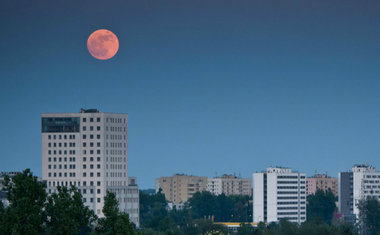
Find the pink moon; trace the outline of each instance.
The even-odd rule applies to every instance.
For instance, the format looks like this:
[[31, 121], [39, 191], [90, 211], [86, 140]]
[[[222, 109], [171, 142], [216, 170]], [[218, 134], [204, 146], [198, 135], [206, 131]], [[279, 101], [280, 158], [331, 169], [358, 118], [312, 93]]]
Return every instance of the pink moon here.
[[90, 54], [95, 58], [101, 60], [107, 60], [115, 56], [119, 48], [119, 41], [116, 35], [112, 32], [106, 29], [100, 29], [95, 31], [89, 36], [89, 37], [87, 41], [87, 47]]

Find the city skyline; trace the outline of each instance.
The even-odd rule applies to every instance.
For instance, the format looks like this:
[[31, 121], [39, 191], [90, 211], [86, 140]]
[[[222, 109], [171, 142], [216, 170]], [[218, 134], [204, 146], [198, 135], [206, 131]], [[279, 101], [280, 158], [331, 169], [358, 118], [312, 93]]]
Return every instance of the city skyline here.
[[[235, 173], [247, 177], [270, 166], [285, 166], [313, 176], [316, 170], [337, 178], [338, 172], [350, 170], [352, 165], [365, 163], [380, 167], [380, 139], [380, 67], [380, 1], [359, 2], [355, 1], [282, 2], [266, 1], [191, 1], [187, 2], [165, 1], [103, 1], [79, 2], [70, 0], [63, 2], [33, 1], [5, 1], [0, 9], [1, 43], [0, 71], [1, 143], [0, 153], [2, 162], [0, 171], [20, 171], [29, 167], [36, 175], [41, 176], [41, 113], [79, 112], [80, 108], [95, 108], [104, 112], [127, 113], [129, 118], [129, 174], [137, 177], [140, 189], [154, 188], [156, 178], [181, 173], [210, 177]], [[99, 62], [88, 53], [85, 41], [94, 30], [107, 28], [118, 36], [121, 46], [113, 59]]]

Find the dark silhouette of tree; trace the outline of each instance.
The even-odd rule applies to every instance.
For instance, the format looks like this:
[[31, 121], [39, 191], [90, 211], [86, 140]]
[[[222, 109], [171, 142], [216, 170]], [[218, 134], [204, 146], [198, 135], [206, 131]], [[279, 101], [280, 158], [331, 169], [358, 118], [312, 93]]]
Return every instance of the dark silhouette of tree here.
[[134, 229], [133, 225], [129, 220], [129, 215], [123, 212], [119, 212], [118, 206], [118, 202], [114, 193], [107, 191], [106, 195], [104, 198], [104, 202], [103, 213], [105, 217], [98, 220], [98, 226], [95, 231], [99, 234], [111, 235], [116, 234], [125, 235], [129, 235], [134, 234]]
[[9, 202], [9, 206], [2, 210], [2, 219], [0, 219], [5, 222], [0, 224], [0, 234], [42, 234], [44, 231], [44, 224], [46, 220], [46, 214], [43, 209], [45, 205], [47, 195], [45, 191], [45, 186], [40, 182], [38, 182], [37, 177], [33, 176], [30, 170], [26, 169], [21, 173], [14, 176], [10, 179], [7, 175], [4, 179], [4, 188], [3, 190], [7, 192], [7, 198]]
[[359, 211], [360, 211], [359, 216], [359, 223], [360, 229], [362, 234], [375, 235], [376, 235], [380, 234], [380, 202], [376, 198], [368, 197], [368, 198], [360, 201], [358, 205]]
[[331, 224], [334, 213], [336, 209], [336, 205], [335, 204], [336, 198], [332, 192], [330, 191], [332, 190], [325, 191], [319, 190], [313, 195], [309, 195], [307, 198], [307, 218], [309, 221], [312, 220], [320, 220], [328, 224]]
[[67, 187], [62, 187], [58, 186], [57, 189], [58, 193], [51, 194], [48, 198], [48, 202], [45, 209], [48, 217], [47, 224], [47, 230], [49, 234], [74, 234], [82, 234], [86, 233], [91, 230], [91, 225], [96, 219], [94, 212], [87, 207], [83, 205], [82, 196], [75, 187], [70, 188], [72, 189], [67, 189]]

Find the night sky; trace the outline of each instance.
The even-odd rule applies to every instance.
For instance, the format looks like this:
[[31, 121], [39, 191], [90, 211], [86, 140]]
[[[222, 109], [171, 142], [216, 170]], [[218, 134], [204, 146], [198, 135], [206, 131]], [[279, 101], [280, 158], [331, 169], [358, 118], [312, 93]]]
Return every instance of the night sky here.
[[[336, 176], [338, 172], [348, 170], [356, 163], [369, 163], [380, 169], [380, 0], [356, 1], [349, 0], [287, 1], [199, 0], [78, 1], [2, 0], [0, 4], [0, 154], [1, 160], [0, 171], [11, 171], [29, 168], [37, 175], [41, 176], [41, 114], [47, 112], [79, 112], [80, 108], [96, 108], [104, 112], [129, 113], [129, 175], [138, 177], [140, 188], [153, 188], [155, 178], [180, 173], [212, 177], [217, 174], [230, 173], [247, 177], [270, 166], [286, 166], [311, 175], [316, 171]], [[88, 36], [94, 31], [103, 28], [113, 31], [119, 37], [120, 47], [115, 57], [106, 61], [97, 60], [89, 54], [86, 45]]]

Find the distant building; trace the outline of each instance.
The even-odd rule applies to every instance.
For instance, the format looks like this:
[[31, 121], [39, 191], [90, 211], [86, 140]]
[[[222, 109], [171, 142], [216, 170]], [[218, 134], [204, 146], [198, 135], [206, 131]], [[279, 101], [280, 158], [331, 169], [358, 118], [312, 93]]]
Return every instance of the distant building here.
[[208, 178], [207, 188], [207, 192], [208, 191], [215, 195], [219, 195], [223, 193], [227, 196], [232, 195], [244, 195], [251, 196], [252, 194], [251, 179], [249, 178], [245, 178], [237, 177], [234, 175], [229, 175], [225, 174], [220, 177], [210, 178]]
[[302, 173], [294, 172], [289, 168], [277, 167], [270, 167], [264, 172], [253, 174], [253, 222], [276, 222], [283, 218], [296, 223], [300, 224], [306, 220], [306, 174]]
[[0, 172], [0, 192], [3, 189], [4, 185], [4, 178], [5, 176], [9, 176], [10, 178], [18, 174], [20, 174], [20, 172]]
[[9, 204], [9, 201], [7, 199], [7, 195], [5, 191], [3, 191], [4, 185], [4, 178], [7, 174], [10, 177], [12, 177], [20, 173], [21, 172], [0, 172], [0, 200], [6, 208]]
[[380, 172], [376, 171], [375, 167], [366, 164], [360, 165], [354, 165], [351, 172], [339, 172], [339, 199], [338, 203], [339, 211], [342, 215], [344, 219], [348, 221], [353, 222], [354, 218], [358, 216], [359, 212], [358, 205], [359, 201], [370, 197], [373, 198], [380, 199]]
[[207, 184], [207, 177], [203, 177], [187, 175], [183, 174], [176, 174], [170, 177], [161, 177], [156, 179], [156, 192], [158, 192], [160, 188], [165, 196], [166, 200], [175, 204], [179, 204], [184, 203], [190, 198], [197, 192], [205, 191]]
[[306, 192], [307, 196], [313, 194], [315, 194], [317, 190], [320, 190], [327, 191], [330, 189], [335, 196], [338, 196], [338, 178], [335, 178], [327, 176], [327, 174], [316, 174], [312, 177], [307, 178], [307, 185]]
[[119, 203], [119, 210], [128, 213], [132, 222], [139, 226], [138, 188], [136, 183], [136, 179], [128, 177], [128, 114], [104, 113], [94, 109], [82, 110], [78, 113], [46, 113], [41, 115], [42, 126], [41, 130], [42, 134], [42, 178], [46, 183], [48, 193], [56, 192], [56, 186], [76, 186], [82, 194], [84, 204], [94, 211], [98, 217], [104, 216], [102, 212], [106, 191], [114, 192]]

